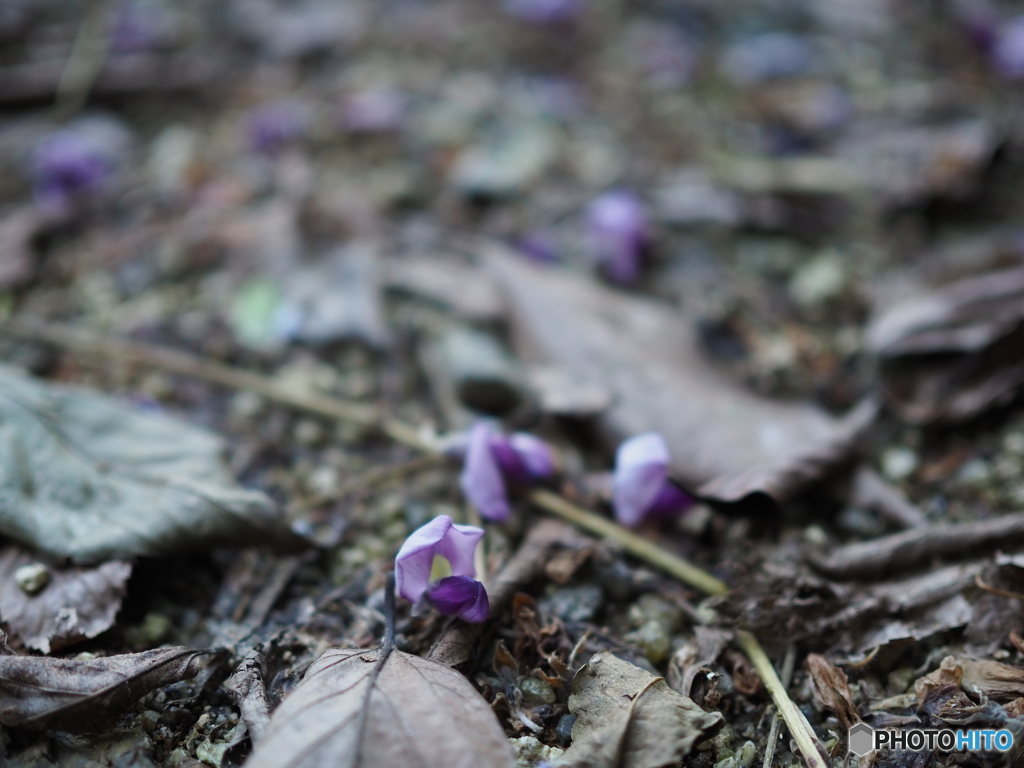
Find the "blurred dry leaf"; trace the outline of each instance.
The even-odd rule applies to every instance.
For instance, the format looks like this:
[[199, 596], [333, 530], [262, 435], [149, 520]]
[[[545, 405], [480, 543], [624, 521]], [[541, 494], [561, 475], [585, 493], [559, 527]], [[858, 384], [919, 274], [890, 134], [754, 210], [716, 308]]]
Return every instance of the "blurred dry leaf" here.
[[223, 442], [212, 433], [166, 416], [139, 412], [128, 405], [89, 391], [37, 381], [10, 367], [0, 366], [0, 532], [50, 555], [85, 562], [263, 541], [283, 541], [291, 537], [282, 517], [266, 494], [238, 487], [222, 463]]
[[512, 758], [505, 734], [485, 700], [461, 674], [437, 662], [393, 650], [375, 678], [373, 674], [381, 650], [331, 649], [322, 654], [310, 667], [300, 685], [275, 712], [264, 737], [246, 764], [248, 768], [318, 768], [329, 765], [339, 768], [368, 768], [412, 765], [441, 768], [512, 768]]
[[967, 278], [938, 289], [923, 292], [894, 305], [886, 305], [871, 322], [866, 336], [869, 347], [882, 358], [887, 405], [904, 421], [915, 424], [937, 424], [962, 422], [989, 408], [1006, 403], [1015, 396], [1024, 380], [1024, 358], [1020, 353], [1024, 332], [1024, 268], [1015, 268]]
[[111, 561], [95, 567], [48, 568], [49, 581], [37, 594], [29, 594], [16, 583], [15, 573], [20, 568], [38, 563], [31, 554], [15, 547], [9, 547], [0, 551], [0, 617], [11, 633], [19, 636], [27, 647], [46, 653], [71, 645], [82, 640], [94, 637], [112, 626], [126, 592], [126, 584], [132, 572], [131, 564], [121, 561]]
[[0, 655], [0, 723], [9, 727], [35, 730], [56, 729], [74, 732], [87, 732], [108, 726], [126, 707], [151, 690], [196, 676], [200, 653], [181, 646], [87, 660], [75, 660], [8, 655]]
[[1024, 695], [1024, 669], [990, 660], [977, 660], [947, 656], [942, 661], [938, 669], [919, 679], [914, 683], [919, 703], [923, 705], [929, 693], [946, 685], [954, 685], [969, 693], [978, 694], [998, 702], [1008, 702]]
[[568, 707], [577, 717], [572, 733], [572, 745], [558, 762], [564, 768], [588, 766], [594, 768], [663, 768], [676, 765], [688, 754], [696, 743], [713, 734], [724, 721], [719, 712], [706, 713], [688, 698], [672, 690], [663, 679], [603, 651], [595, 656], [575, 675]]
[[559, 365], [579, 380], [600, 382], [611, 394], [613, 402], [597, 421], [610, 448], [632, 435], [654, 430], [662, 434], [669, 446], [674, 475], [698, 496], [734, 503], [754, 494], [765, 494], [781, 502], [847, 455], [855, 437], [873, 419], [874, 407], [867, 403], [840, 422], [812, 405], [775, 402], [755, 396], [712, 366], [701, 354], [692, 323], [668, 305], [615, 292], [583, 276], [530, 264], [495, 243], [483, 246], [487, 264], [498, 277], [510, 298], [517, 344], [524, 360]]
[[861, 720], [853, 700], [853, 696], [845, 673], [820, 655], [811, 653], [807, 656], [806, 663], [812, 685], [813, 695], [820, 706], [835, 713], [845, 729]]
[[502, 298], [494, 279], [487, 271], [469, 264], [444, 257], [423, 255], [392, 259], [387, 262], [385, 282], [388, 289], [411, 294], [445, 306], [464, 319], [485, 322], [499, 320], [505, 311]]

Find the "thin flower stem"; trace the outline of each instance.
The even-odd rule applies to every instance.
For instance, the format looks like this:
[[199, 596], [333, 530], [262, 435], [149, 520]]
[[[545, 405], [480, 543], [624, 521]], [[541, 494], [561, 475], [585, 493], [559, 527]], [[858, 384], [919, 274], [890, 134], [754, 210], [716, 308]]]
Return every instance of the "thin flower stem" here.
[[724, 595], [729, 591], [725, 583], [682, 558], [623, 528], [616, 523], [571, 503], [562, 497], [548, 490], [538, 489], [528, 494], [528, 499], [536, 505], [586, 530], [620, 544], [627, 552], [661, 569], [682, 581], [710, 595]]
[[787, 726], [808, 768], [821, 768], [828, 765], [825, 755], [824, 749], [806, 718], [794, 702], [790, 699], [785, 686], [779, 678], [769, 658], [754, 635], [746, 630], [736, 630], [735, 635], [738, 643], [755, 668]]

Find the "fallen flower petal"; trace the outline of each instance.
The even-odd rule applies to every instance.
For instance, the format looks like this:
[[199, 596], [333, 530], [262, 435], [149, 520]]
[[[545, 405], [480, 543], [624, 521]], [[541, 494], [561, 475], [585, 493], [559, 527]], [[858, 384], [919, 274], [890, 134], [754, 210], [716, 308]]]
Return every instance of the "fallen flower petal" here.
[[491, 437], [493, 433], [492, 428], [486, 422], [475, 426], [471, 432], [463, 470], [460, 476], [460, 486], [466, 497], [485, 519], [500, 521], [507, 519], [511, 513], [506, 488], [501, 469], [492, 447]]
[[428, 589], [435, 556], [441, 556], [449, 562], [453, 576], [475, 577], [474, 558], [475, 548], [484, 534], [484, 530], [472, 526], [455, 524], [450, 516], [441, 515], [414, 531], [404, 543], [396, 556], [396, 589], [401, 596], [412, 603], [417, 603]]
[[34, 192], [37, 202], [44, 206], [63, 208], [77, 195], [97, 190], [103, 186], [114, 171], [110, 158], [87, 136], [73, 130], [60, 130], [42, 140], [34, 149], [32, 160], [32, 172]]
[[554, 473], [555, 465], [554, 454], [550, 446], [544, 441], [528, 433], [516, 432], [507, 439], [519, 459], [525, 467], [532, 479], [540, 479], [548, 477]]
[[634, 527], [657, 505], [658, 511], [681, 511], [681, 497], [686, 495], [668, 481], [667, 472], [669, 460], [668, 450], [663, 438], [658, 433], [646, 433], [626, 440], [618, 448], [613, 482], [613, 499], [616, 518], [625, 527]]
[[280, 100], [265, 103], [251, 110], [245, 117], [244, 128], [249, 148], [256, 152], [273, 153], [284, 146], [301, 138], [308, 128], [311, 116], [306, 106], [292, 100]]
[[632, 192], [625, 190], [613, 190], [600, 195], [586, 207], [586, 229], [593, 257], [611, 279], [617, 283], [625, 285], [634, 283], [639, 274], [642, 256], [648, 240], [648, 222], [643, 202]]
[[442, 615], [457, 616], [470, 623], [480, 623], [489, 616], [489, 601], [484, 585], [480, 582], [467, 576], [456, 576], [452, 575], [430, 585], [427, 591], [427, 599]]

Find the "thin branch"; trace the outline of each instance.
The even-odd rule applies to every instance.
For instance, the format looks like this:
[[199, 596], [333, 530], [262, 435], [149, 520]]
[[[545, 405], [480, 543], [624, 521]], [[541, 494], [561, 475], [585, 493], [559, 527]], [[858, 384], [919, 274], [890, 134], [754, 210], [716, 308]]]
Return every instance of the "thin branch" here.
[[105, 29], [109, 4], [104, 0], [95, 0], [87, 10], [81, 23], [70, 53], [56, 88], [55, 109], [58, 114], [66, 117], [76, 112], [85, 104], [107, 56], [109, 45], [109, 37]]
[[808, 768], [822, 768], [829, 764], [825, 757], [824, 749], [806, 718], [794, 702], [790, 699], [785, 686], [779, 678], [770, 660], [755, 636], [746, 630], [736, 630], [736, 638], [743, 651], [747, 655], [764, 684], [784, 721], [789, 729]]
[[532, 503], [592, 533], [614, 541], [629, 553], [657, 567], [680, 580], [710, 595], [724, 595], [729, 591], [725, 583], [682, 558], [623, 528], [616, 523], [578, 506], [548, 490], [539, 489], [531, 492], [527, 497]]
[[[779, 735], [781, 720], [776, 709], [773, 714], [763, 762], [763, 768], [772, 768], [775, 750]], [[787, 645], [784, 657], [781, 676], [782, 683], [787, 689], [791, 683], [795, 665], [796, 649], [795, 644], [791, 643]]]

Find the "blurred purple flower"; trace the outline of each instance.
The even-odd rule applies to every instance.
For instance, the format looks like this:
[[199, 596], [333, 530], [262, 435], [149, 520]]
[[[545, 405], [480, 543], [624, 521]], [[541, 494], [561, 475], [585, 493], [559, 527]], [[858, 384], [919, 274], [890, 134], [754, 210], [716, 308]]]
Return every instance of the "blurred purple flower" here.
[[108, 31], [111, 51], [115, 53], [138, 53], [166, 47], [172, 38], [172, 23], [166, 13], [157, 8], [139, 3], [124, 2], [115, 4], [111, 9], [108, 24]]
[[114, 172], [114, 162], [99, 144], [88, 134], [69, 129], [65, 129], [51, 134], [39, 142], [34, 148], [31, 161], [31, 172], [34, 196], [39, 206], [55, 209], [66, 209], [78, 196], [99, 191], [105, 186]]
[[[487, 595], [482, 584], [475, 580], [474, 552], [485, 531], [472, 526], [454, 524], [450, 516], [442, 515], [435, 518], [411, 534], [397, 554], [395, 563], [396, 587], [399, 595], [413, 603], [428, 602], [444, 615], [456, 615], [475, 624], [486, 619], [489, 609]], [[432, 582], [431, 577], [438, 557], [452, 574]]]
[[732, 44], [724, 52], [722, 62], [723, 71], [731, 80], [741, 85], [750, 85], [774, 78], [791, 77], [802, 74], [808, 70], [814, 62], [815, 54], [809, 42], [800, 36], [786, 32], [772, 32], [755, 36]]
[[503, 435], [485, 421], [473, 427], [470, 433], [460, 480], [460, 485], [466, 497], [485, 519], [500, 521], [507, 519], [511, 513], [506, 482], [516, 487], [528, 487], [537, 481], [554, 473], [554, 457], [551, 448], [542, 440], [526, 433], [515, 433], [509, 436]]
[[631, 191], [619, 189], [606, 192], [594, 199], [587, 207], [585, 213], [588, 241], [593, 258], [613, 281], [625, 285], [633, 284], [639, 275], [642, 257], [649, 240], [648, 220], [643, 201]]
[[264, 103], [252, 109], [244, 117], [244, 129], [247, 142], [251, 150], [264, 153], [274, 153], [288, 144], [296, 141], [303, 137], [307, 130], [311, 121], [311, 115], [307, 105], [288, 99], [283, 99]]
[[370, 88], [349, 95], [343, 102], [339, 111], [339, 122], [344, 129], [353, 132], [385, 132], [400, 129], [405, 116], [407, 105], [407, 98], [402, 92], [389, 88]]
[[1024, 76], [1024, 15], [1020, 15], [1006, 22], [997, 29], [991, 52], [991, 60], [994, 67], [999, 74], [1008, 79], [1015, 79]]
[[554, 24], [572, 20], [581, 12], [585, 0], [502, 0], [502, 6], [506, 13], [521, 20], [537, 24]]
[[692, 504], [692, 500], [668, 478], [669, 453], [662, 435], [653, 432], [639, 435], [624, 441], [617, 451], [613, 483], [613, 503], [616, 519], [625, 527], [635, 527], [648, 515], [672, 515], [684, 511]]

